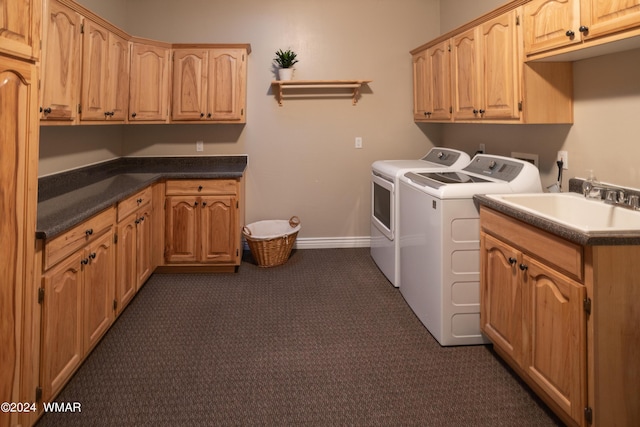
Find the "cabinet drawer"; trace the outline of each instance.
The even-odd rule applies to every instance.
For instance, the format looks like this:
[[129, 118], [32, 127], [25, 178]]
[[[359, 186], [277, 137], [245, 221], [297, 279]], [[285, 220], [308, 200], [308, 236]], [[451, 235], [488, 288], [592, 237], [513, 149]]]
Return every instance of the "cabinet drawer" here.
[[201, 180], [171, 180], [166, 182], [166, 195], [209, 195], [232, 194], [237, 194], [237, 181], [232, 179], [203, 179]]
[[64, 259], [88, 243], [98, 238], [101, 234], [115, 223], [116, 215], [115, 207], [111, 207], [76, 226], [70, 230], [52, 239], [45, 242], [44, 251], [44, 269], [47, 270], [60, 261]]
[[516, 247], [527, 254], [539, 259], [563, 272], [577, 280], [583, 281], [583, 247], [508, 216], [482, 206], [480, 212], [480, 223], [483, 230]]
[[152, 196], [152, 192], [151, 187], [147, 187], [141, 191], [118, 203], [117, 221], [119, 222], [135, 211], [138, 208], [147, 205], [151, 200]]

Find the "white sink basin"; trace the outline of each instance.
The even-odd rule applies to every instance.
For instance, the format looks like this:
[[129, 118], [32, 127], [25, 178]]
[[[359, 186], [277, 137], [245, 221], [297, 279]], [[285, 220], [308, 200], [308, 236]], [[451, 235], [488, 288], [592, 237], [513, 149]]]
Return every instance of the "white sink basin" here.
[[524, 194], [487, 195], [487, 197], [495, 199], [513, 207], [581, 231], [587, 233], [640, 233], [640, 212], [611, 205], [599, 200], [587, 199], [582, 195], [577, 193], [531, 193]]

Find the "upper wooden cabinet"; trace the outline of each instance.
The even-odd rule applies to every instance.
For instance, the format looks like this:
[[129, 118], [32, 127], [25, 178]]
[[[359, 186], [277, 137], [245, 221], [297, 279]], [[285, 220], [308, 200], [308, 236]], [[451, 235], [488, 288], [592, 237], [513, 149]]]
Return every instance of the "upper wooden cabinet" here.
[[561, 48], [572, 48], [579, 49], [587, 46], [589, 41], [608, 35], [615, 34], [614, 39], [622, 39], [626, 37], [625, 31], [640, 27], [640, 0], [628, 0], [624, 1], [610, 0], [533, 0], [524, 6], [525, 46], [525, 54], [530, 55], [539, 54], [543, 52]]
[[129, 122], [167, 122], [169, 115], [169, 100], [170, 46], [138, 39], [132, 43], [131, 50], [130, 81], [129, 108]]
[[415, 91], [414, 102], [414, 120], [419, 121], [436, 121], [447, 120], [451, 118], [450, 72], [449, 45], [447, 41], [415, 54], [413, 58], [414, 84]]
[[82, 17], [77, 12], [55, 0], [47, 0], [45, 4], [45, 8], [43, 32], [44, 36], [42, 61], [41, 116], [41, 121], [58, 121], [71, 122], [76, 119], [79, 95], [80, 55], [81, 31]]
[[81, 120], [122, 122], [126, 119], [129, 93], [129, 49], [128, 40], [89, 20], [85, 20], [83, 27], [83, 56], [80, 114]]
[[35, 60], [39, 58], [40, 46], [40, 25], [42, 9], [42, 2], [37, 0], [5, 0], [0, 5], [0, 52], [15, 55], [21, 58], [31, 60]]
[[246, 73], [246, 64], [248, 52], [248, 47], [208, 47], [204, 45], [200, 47], [181, 47], [185, 45], [173, 45], [173, 62], [172, 121], [210, 121], [240, 123], [245, 123]]

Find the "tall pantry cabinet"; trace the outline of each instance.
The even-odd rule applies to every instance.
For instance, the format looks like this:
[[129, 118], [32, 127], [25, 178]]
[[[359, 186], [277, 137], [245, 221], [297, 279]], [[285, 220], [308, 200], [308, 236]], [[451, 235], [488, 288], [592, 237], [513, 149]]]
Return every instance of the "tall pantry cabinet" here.
[[[36, 65], [39, 53], [39, 32], [42, 6], [38, 0], [6, 0], [1, 3], [0, 24], [0, 219], [0, 271], [2, 275], [0, 282], [0, 402], [34, 402], [33, 391], [24, 386], [30, 384], [33, 351], [31, 347], [33, 323], [25, 313], [30, 313], [36, 300], [33, 288], [25, 284], [32, 283], [34, 251], [33, 243], [36, 221], [38, 142], [38, 73]], [[24, 423], [24, 413], [0, 411], [0, 427], [14, 426]]]

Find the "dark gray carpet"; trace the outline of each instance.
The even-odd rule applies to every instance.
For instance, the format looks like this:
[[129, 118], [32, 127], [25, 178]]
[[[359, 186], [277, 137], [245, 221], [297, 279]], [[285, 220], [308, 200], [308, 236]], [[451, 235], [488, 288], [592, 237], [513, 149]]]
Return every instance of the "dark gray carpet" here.
[[488, 426], [552, 426], [560, 423], [493, 353], [490, 346], [440, 347], [405, 303], [399, 291], [391, 286], [374, 264], [367, 249], [297, 250], [285, 265], [266, 269], [255, 266], [247, 254], [237, 274], [153, 275], [57, 398], [59, 402], [81, 402], [82, 413], [47, 413], [41, 419], [37, 427], [58, 426], [345, 425]]

